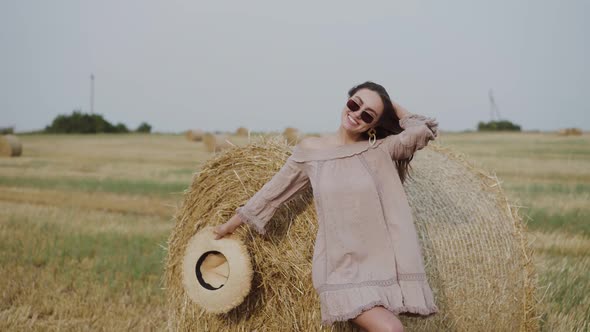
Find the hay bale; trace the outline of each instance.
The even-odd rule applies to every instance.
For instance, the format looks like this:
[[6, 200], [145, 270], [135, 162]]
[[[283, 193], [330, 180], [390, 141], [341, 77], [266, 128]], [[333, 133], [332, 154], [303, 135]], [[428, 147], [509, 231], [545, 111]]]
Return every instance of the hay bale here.
[[[414, 156], [413, 177], [404, 184], [424, 253], [426, 271], [438, 305], [441, 312], [428, 318], [399, 315], [407, 329], [414, 331], [485, 331], [491, 329], [501, 331], [532, 331], [537, 329], [534, 273], [530, 249], [525, 237], [525, 226], [515, 208], [508, 204], [497, 179], [474, 167], [461, 156], [439, 146], [432, 144]], [[182, 283], [183, 255], [191, 237], [206, 227], [223, 223], [233, 215], [236, 207], [244, 203], [278, 171], [292, 151], [279, 136], [219, 154], [206, 163], [185, 194], [183, 205], [176, 215], [176, 224], [168, 242], [165, 279], [167, 293], [169, 328], [173, 330], [217, 331], [226, 330], [311, 331], [320, 330], [320, 313], [319, 298], [312, 285], [311, 274], [314, 241], [318, 227], [311, 188], [279, 208], [267, 227], [268, 233], [263, 237], [244, 224], [235, 233], [250, 252], [254, 272], [251, 291], [241, 304], [224, 314], [210, 314], [189, 299]], [[350, 323], [344, 322], [333, 325], [336, 331], [358, 330]]]
[[310, 134], [306, 134], [304, 135], [305, 139], [307, 137], [322, 137], [322, 134], [318, 133], [308, 133]]
[[247, 128], [243, 127], [239, 127], [236, 131], [236, 135], [239, 136], [248, 136], [249, 132], [249, 130]]
[[203, 138], [204, 133], [202, 130], [198, 129], [193, 129], [191, 130], [187, 130], [185, 135], [186, 135], [187, 140], [192, 141], [201, 141]]
[[564, 136], [578, 136], [582, 135], [582, 130], [578, 128], [563, 128], [565, 129], [560, 129], [558, 132], [559, 135]]
[[218, 152], [233, 147], [234, 145], [228, 141], [228, 136], [220, 134], [209, 133], [205, 133], [202, 140], [208, 152]]
[[12, 135], [4, 135], [0, 137], [0, 156], [11, 157], [20, 156], [22, 153], [22, 145], [20, 141], [16, 136]]
[[283, 132], [283, 137], [287, 140], [287, 144], [292, 145], [296, 145], [303, 137], [302, 133], [297, 129], [292, 127], [287, 127]]

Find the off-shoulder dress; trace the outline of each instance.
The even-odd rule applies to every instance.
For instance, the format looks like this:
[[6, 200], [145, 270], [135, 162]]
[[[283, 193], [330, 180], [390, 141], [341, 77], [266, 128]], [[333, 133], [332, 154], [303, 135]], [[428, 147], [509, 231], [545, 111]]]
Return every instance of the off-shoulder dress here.
[[379, 139], [372, 145], [365, 141], [322, 149], [310, 149], [297, 145], [283, 167], [255, 194], [236, 210], [244, 222], [261, 234], [265, 234], [265, 227], [279, 206], [293, 198], [299, 192], [311, 184], [319, 225], [315, 240], [312, 268], [312, 283], [319, 295], [321, 311], [321, 324], [327, 326], [336, 321], [345, 321], [356, 317], [365, 310], [380, 305], [397, 314], [404, 312], [426, 315], [437, 313], [438, 309], [425, 274], [422, 253], [408, 200], [395, 166], [395, 160], [407, 158], [427, 145], [428, 141], [434, 139], [431, 129], [420, 120], [426, 117], [413, 114], [400, 119], [400, 125], [404, 130], [399, 134]]

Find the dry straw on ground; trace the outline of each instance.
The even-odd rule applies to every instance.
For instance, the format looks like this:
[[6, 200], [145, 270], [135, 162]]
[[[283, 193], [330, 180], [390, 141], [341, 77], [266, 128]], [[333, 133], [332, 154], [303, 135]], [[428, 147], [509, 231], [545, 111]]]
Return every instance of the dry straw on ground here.
[[[508, 203], [496, 178], [475, 167], [461, 156], [437, 145], [431, 145], [414, 156], [412, 176], [405, 185], [424, 253], [426, 269], [440, 312], [428, 318], [399, 315], [407, 329], [413, 331], [533, 331], [538, 329], [535, 292], [536, 282], [530, 247], [525, 238], [525, 227], [515, 207]], [[182, 285], [182, 259], [189, 239], [205, 227], [223, 223], [233, 215], [236, 207], [244, 203], [272, 177], [292, 152], [280, 136], [223, 152], [209, 160], [195, 177], [185, 194], [183, 205], [176, 215], [176, 225], [169, 239], [165, 278], [168, 306], [168, 326], [172, 330], [217, 331], [312, 331], [321, 330], [319, 300], [311, 281], [311, 262], [317, 223], [311, 188], [279, 209], [269, 224], [267, 236], [260, 236], [247, 226], [241, 226], [235, 233], [249, 249], [254, 270], [252, 290], [242, 304], [225, 314], [209, 314], [189, 299]], [[351, 323], [343, 322], [332, 325], [334, 331], [357, 330]]]
[[204, 133], [202, 130], [198, 129], [191, 129], [193, 130], [188, 130], [186, 133], [186, 138], [190, 141], [201, 141], [203, 138]]
[[243, 127], [239, 127], [236, 131], [236, 135], [239, 136], [248, 136], [249, 130], [247, 128]]
[[292, 127], [287, 127], [283, 132], [283, 137], [288, 141], [286, 142], [290, 145], [296, 145], [303, 137], [302, 133], [297, 129]]
[[559, 135], [564, 136], [578, 136], [582, 135], [582, 130], [578, 128], [563, 128], [565, 129], [560, 129], [558, 132]]
[[228, 136], [219, 134], [209, 133], [205, 133], [203, 136], [203, 142], [207, 151], [210, 152], [217, 152], [233, 147], [234, 145], [228, 141]]
[[20, 141], [16, 136], [12, 135], [4, 135], [0, 137], [0, 156], [11, 157], [20, 156], [22, 153], [22, 145]]

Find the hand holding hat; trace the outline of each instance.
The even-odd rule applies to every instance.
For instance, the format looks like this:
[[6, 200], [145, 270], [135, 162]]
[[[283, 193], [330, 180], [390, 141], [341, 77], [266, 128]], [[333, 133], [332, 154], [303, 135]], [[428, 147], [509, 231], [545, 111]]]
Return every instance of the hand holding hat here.
[[239, 215], [237, 214], [236, 214], [226, 222], [224, 224], [218, 225], [214, 227], [213, 232], [215, 235], [215, 240], [218, 240], [222, 238], [226, 235], [234, 232], [243, 222]]

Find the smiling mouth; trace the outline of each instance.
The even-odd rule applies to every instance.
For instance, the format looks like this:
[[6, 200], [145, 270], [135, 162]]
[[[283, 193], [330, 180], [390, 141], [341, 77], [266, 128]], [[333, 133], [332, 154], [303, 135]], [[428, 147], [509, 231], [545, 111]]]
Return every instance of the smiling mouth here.
[[355, 120], [348, 114], [347, 115], [348, 121], [353, 124], [355, 125], [359, 125], [359, 123]]

